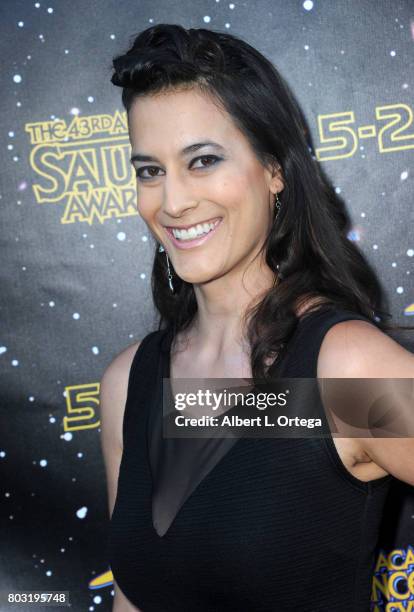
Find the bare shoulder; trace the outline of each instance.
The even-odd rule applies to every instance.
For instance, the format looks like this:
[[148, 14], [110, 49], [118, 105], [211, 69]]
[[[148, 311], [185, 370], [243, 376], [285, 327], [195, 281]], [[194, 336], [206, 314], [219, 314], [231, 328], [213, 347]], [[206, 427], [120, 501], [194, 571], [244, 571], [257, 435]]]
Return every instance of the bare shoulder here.
[[106, 368], [102, 376], [100, 384], [100, 408], [103, 428], [105, 428], [105, 433], [112, 433], [119, 444], [121, 449], [123, 445], [122, 440], [122, 425], [125, 405], [127, 396], [127, 392], [130, 369], [135, 355], [140, 344], [140, 340], [128, 346], [117, 354]]
[[[117, 492], [119, 472], [123, 448], [122, 434], [123, 418], [127, 395], [129, 376], [133, 359], [141, 342], [139, 341], [128, 346], [116, 355], [105, 369], [101, 379], [100, 389], [101, 439], [101, 445], [106, 474], [109, 517], [111, 517], [114, 508]], [[122, 591], [114, 578], [113, 580], [115, 593], [112, 612], [141, 612], [141, 610], [132, 604]]]
[[[414, 355], [373, 324], [360, 320], [347, 320], [333, 325], [326, 334], [321, 345], [317, 368], [317, 376], [321, 378], [356, 378], [377, 379], [373, 386], [364, 388], [364, 393], [357, 408], [363, 413], [366, 407], [372, 404], [371, 400], [387, 392], [395, 393], [392, 381], [394, 379], [414, 379]], [[386, 437], [375, 436], [361, 437], [351, 440], [345, 438], [339, 441], [353, 447], [356, 463], [358, 452], [368, 458], [366, 470], [370, 470], [370, 478], [378, 478], [374, 470], [382, 470], [377, 474], [391, 474], [396, 478], [414, 486], [414, 437], [410, 434], [414, 427], [411, 395], [399, 393], [398, 398], [399, 420], [395, 420], [400, 429], [394, 438], [389, 432]], [[403, 436], [401, 432], [407, 432], [407, 437]], [[388, 379], [392, 380], [388, 388]]]
[[140, 342], [136, 342], [122, 350], [110, 363], [103, 373], [100, 384], [100, 422], [101, 426], [100, 443], [105, 467], [108, 497], [109, 516], [111, 517], [115, 502], [117, 491], [119, 472], [123, 451], [123, 419], [127, 395], [129, 375], [133, 359]]
[[370, 322], [356, 319], [350, 319], [333, 325], [324, 336], [319, 353], [317, 367], [317, 376], [323, 378], [410, 378], [414, 376], [414, 355], [385, 333]]

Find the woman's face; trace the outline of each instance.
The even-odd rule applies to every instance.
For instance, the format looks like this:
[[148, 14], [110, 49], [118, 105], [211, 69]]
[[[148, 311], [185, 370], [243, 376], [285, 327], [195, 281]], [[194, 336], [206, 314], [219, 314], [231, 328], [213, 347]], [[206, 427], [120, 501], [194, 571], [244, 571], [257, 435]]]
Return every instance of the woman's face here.
[[204, 283], [238, 270], [243, 270], [260, 249], [274, 217], [274, 194], [284, 189], [280, 174], [264, 168], [256, 158], [246, 138], [233, 123], [229, 115], [219, 109], [207, 95], [193, 89], [139, 97], [134, 100], [128, 115], [133, 164], [137, 174], [137, 203], [138, 211], [157, 241], [164, 245], [176, 274], [189, 283]]

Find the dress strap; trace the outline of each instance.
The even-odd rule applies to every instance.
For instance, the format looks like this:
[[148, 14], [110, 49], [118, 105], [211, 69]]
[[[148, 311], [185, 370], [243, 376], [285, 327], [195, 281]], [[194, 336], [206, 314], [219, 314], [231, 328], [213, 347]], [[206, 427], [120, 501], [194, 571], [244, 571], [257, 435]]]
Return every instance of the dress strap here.
[[324, 337], [331, 327], [337, 323], [348, 320], [363, 320], [375, 325], [368, 317], [349, 310], [339, 309], [331, 306], [321, 308], [306, 315], [301, 318], [293, 335], [288, 343], [286, 352], [272, 374], [281, 377], [291, 378], [289, 377], [313, 378], [317, 378], [317, 363], [319, 353]]

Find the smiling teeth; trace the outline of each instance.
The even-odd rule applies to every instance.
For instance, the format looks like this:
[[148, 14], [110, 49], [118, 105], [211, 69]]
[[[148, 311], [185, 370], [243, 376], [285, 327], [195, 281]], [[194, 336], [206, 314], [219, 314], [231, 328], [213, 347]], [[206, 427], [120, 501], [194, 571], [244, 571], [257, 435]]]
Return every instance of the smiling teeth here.
[[187, 229], [180, 230], [176, 229], [172, 229], [172, 232], [175, 238], [179, 240], [191, 240], [197, 237], [202, 236], [208, 233], [215, 228], [219, 221], [219, 220], [210, 223], [198, 224]]

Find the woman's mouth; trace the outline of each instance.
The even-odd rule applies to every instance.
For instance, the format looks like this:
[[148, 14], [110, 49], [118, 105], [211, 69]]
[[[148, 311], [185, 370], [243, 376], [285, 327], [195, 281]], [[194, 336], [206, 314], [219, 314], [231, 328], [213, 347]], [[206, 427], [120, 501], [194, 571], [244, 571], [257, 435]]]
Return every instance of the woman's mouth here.
[[207, 222], [200, 223], [184, 229], [169, 227], [164, 227], [171, 241], [177, 248], [186, 249], [201, 245], [211, 238], [215, 233], [223, 218], [219, 217]]

